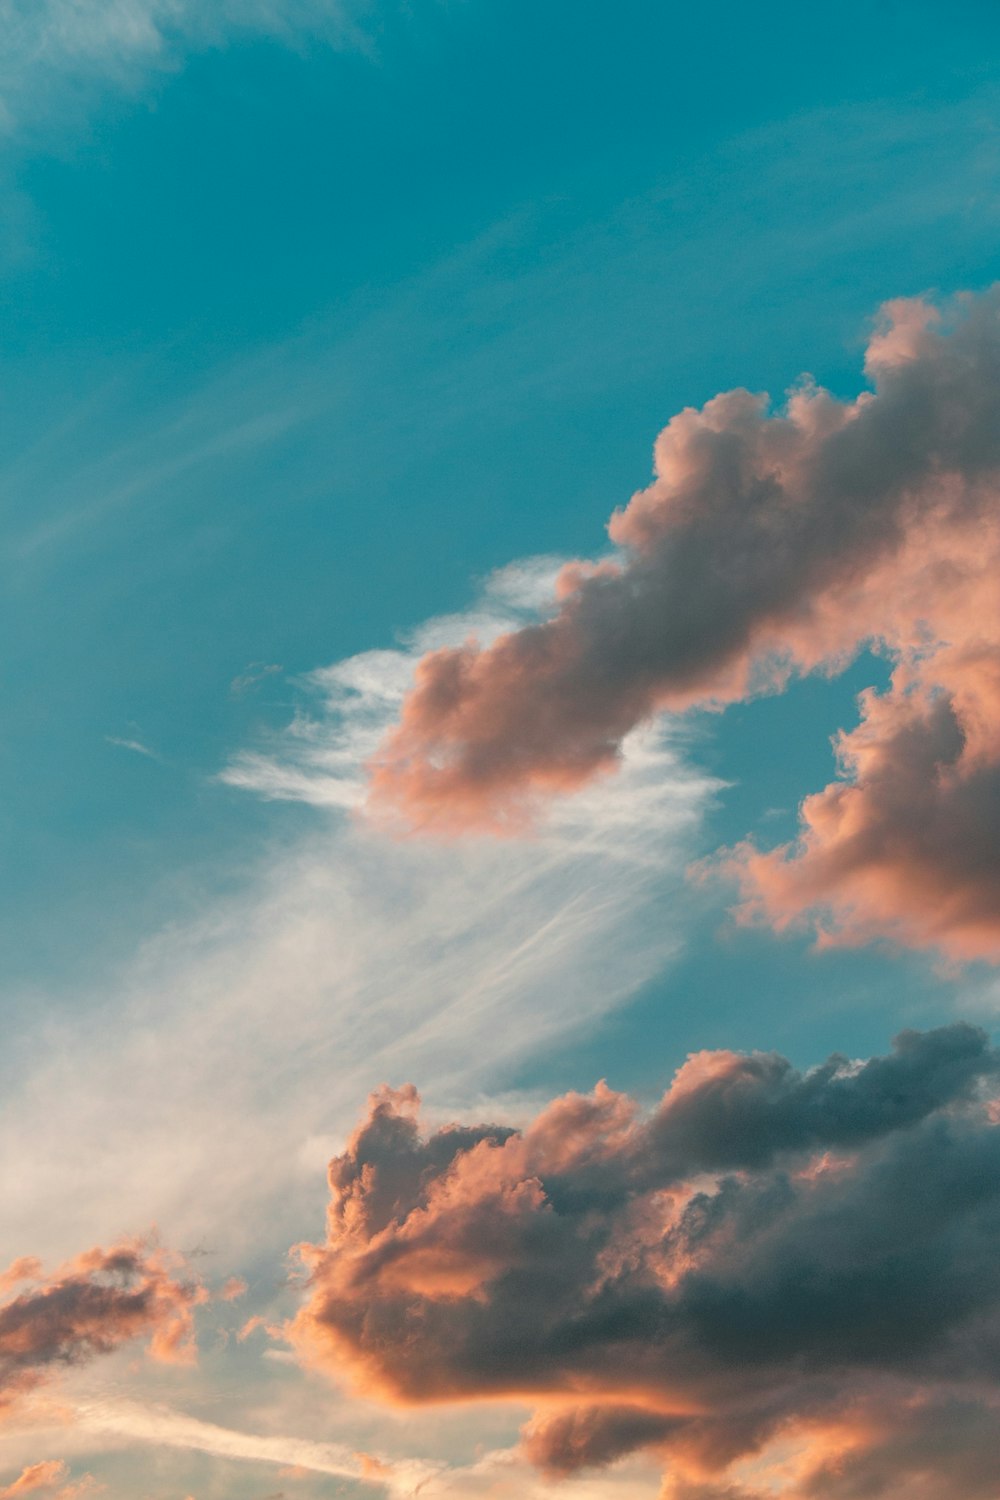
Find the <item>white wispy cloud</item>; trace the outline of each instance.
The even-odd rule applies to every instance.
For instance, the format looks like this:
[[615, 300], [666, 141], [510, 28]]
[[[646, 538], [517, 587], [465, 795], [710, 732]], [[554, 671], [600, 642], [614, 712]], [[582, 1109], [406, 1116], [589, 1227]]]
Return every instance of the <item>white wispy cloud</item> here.
[[[515, 1446], [483, 1448], [469, 1461], [452, 1462], [355, 1449], [344, 1443], [312, 1440], [293, 1434], [257, 1434], [206, 1421], [161, 1403], [110, 1396], [78, 1403], [66, 1410], [83, 1442], [109, 1440], [117, 1444], [157, 1447], [203, 1454], [241, 1465], [263, 1465], [295, 1470], [300, 1477], [310, 1473], [355, 1482], [357, 1492], [399, 1500], [540, 1500], [551, 1495], [551, 1483], [530, 1466]], [[648, 1500], [656, 1470], [643, 1459], [594, 1475], [576, 1475], [561, 1486], [575, 1500]]]
[[391, 1474], [392, 1488], [400, 1494], [415, 1494], [422, 1483], [441, 1468], [417, 1460], [385, 1462], [342, 1444], [314, 1441], [295, 1436], [254, 1434], [235, 1430], [187, 1415], [164, 1405], [120, 1399], [95, 1400], [76, 1407], [72, 1413], [73, 1421], [83, 1432], [104, 1435], [131, 1442], [194, 1451], [220, 1458], [294, 1468], [316, 1474], [376, 1483], [381, 1490]]
[[[440, 1468], [421, 1483], [418, 1492], [420, 1500], [552, 1500], [553, 1484], [526, 1463], [515, 1447], [487, 1451], [473, 1463]], [[559, 1492], [576, 1500], [648, 1500], [658, 1491], [657, 1477], [649, 1463], [634, 1462], [595, 1473], [576, 1475], [570, 1481], [559, 1479]], [[390, 1486], [390, 1494], [403, 1500], [406, 1492]]]
[[429, 624], [397, 651], [367, 653], [312, 675], [313, 707], [265, 749], [238, 756], [225, 775], [236, 786], [315, 805], [314, 825], [267, 852], [231, 895], [207, 902], [201, 919], [154, 936], [102, 996], [79, 996], [79, 1014], [16, 1040], [18, 1066], [0, 1118], [0, 1188], [5, 1206], [0, 1254], [63, 1254], [122, 1229], [156, 1222], [169, 1242], [183, 1247], [205, 1241], [227, 1258], [226, 1272], [262, 1256], [277, 1256], [315, 1222], [324, 1157], [350, 1127], [369, 1089], [383, 1080], [415, 1080], [435, 1108], [454, 1109], [509, 1085], [521, 1064], [598, 1021], [662, 969], [680, 948], [690, 900], [682, 878], [716, 785], [690, 768], [669, 724], [633, 737], [622, 774], [567, 802], [535, 839], [439, 845], [393, 840], [351, 812], [362, 790], [361, 762], [392, 719], [419, 654], [430, 641], [498, 629], [542, 590], [553, 565], [548, 559], [500, 576], [471, 614]]
[[160, 759], [158, 752], [148, 746], [138, 739], [131, 737], [123, 737], [106, 735], [105, 739], [107, 743], [139, 755], [156, 760]]
[[134, 93], [151, 75], [177, 69], [187, 52], [217, 46], [238, 35], [267, 35], [291, 44], [310, 36], [337, 45], [365, 45], [361, 24], [369, 7], [363, 0], [0, 0], [0, 124], [9, 131], [25, 124], [37, 124], [47, 111], [62, 112], [83, 101], [89, 89], [100, 86]]
[[[266, 852], [233, 894], [208, 902], [200, 920], [154, 935], [101, 997], [80, 995], [78, 1016], [10, 1039], [17, 1065], [0, 1108], [0, 1261], [28, 1251], [56, 1260], [82, 1246], [155, 1223], [167, 1244], [213, 1252], [195, 1264], [214, 1280], [240, 1271], [252, 1285], [247, 1308], [282, 1306], [287, 1246], [316, 1231], [322, 1214], [324, 1165], [354, 1123], [368, 1090], [384, 1080], [417, 1082], [434, 1117], [482, 1107], [565, 1034], [577, 1038], [662, 969], [680, 949], [690, 901], [682, 880], [716, 784], [690, 768], [669, 724], [632, 738], [621, 774], [567, 802], [536, 838], [440, 845], [392, 840], [357, 815], [364, 757], [394, 716], [417, 659], [429, 643], [501, 630], [545, 597], [555, 564], [544, 558], [497, 576], [468, 615], [430, 622], [395, 651], [366, 653], [313, 674], [304, 683], [311, 708], [265, 747], [236, 757], [224, 775], [233, 787], [312, 805], [314, 826]], [[273, 1409], [268, 1434], [255, 1438], [261, 1401], [281, 1400], [307, 1378], [294, 1368], [262, 1358], [266, 1340], [230, 1341], [213, 1355], [212, 1383], [237, 1390], [226, 1411], [229, 1427], [165, 1410], [155, 1370], [130, 1374], [123, 1406], [103, 1365], [95, 1370], [74, 1444], [99, 1475], [99, 1447], [155, 1443], [239, 1460], [296, 1463], [319, 1472], [359, 1477], [352, 1447], [281, 1435]], [[525, 1470], [475, 1470], [457, 1492], [449, 1481], [440, 1494], [527, 1495]], [[188, 1372], [178, 1398], [187, 1406], [211, 1398], [198, 1372]], [[399, 1497], [416, 1471], [405, 1453], [391, 1471]], [[312, 1398], [335, 1420], [343, 1399], [318, 1385]], [[438, 1466], [420, 1459], [419, 1482], [438, 1484]], [[288, 1406], [294, 1425], [306, 1421], [299, 1399]]]
[[487, 581], [477, 606], [463, 614], [432, 619], [410, 634], [401, 649], [368, 651], [307, 675], [301, 682], [315, 706], [314, 713], [297, 715], [288, 731], [279, 735], [272, 750], [248, 749], [237, 754], [221, 775], [226, 783], [277, 800], [301, 801], [319, 806], [349, 808], [358, 806], [365, 797], [365, 764], [396, 717], [413, 675], [414, 664], [426, 651], [473, 636], [483, 643], [543, 610], [552, 597], [560, 559], [540, 557], [527, 559], [496, 572]]
[[236, 697], [253, 691], [269, 678], [282, 673], [283, 669], [280, 664], [260, 662], [253, 662], [248, 664], [244, 671], [232, 679], [230, 683], [230, 693]]

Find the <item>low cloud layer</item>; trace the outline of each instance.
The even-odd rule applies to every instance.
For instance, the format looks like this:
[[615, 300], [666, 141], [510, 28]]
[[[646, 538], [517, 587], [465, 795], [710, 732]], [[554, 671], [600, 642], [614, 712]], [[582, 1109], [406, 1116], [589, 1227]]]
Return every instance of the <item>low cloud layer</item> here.
[[994, 1246], [1000, 1225], [1000, 1134], [993, 1123], [1000, 1059], [981, 1031], [958, 1025], [898, 1037], [891, 1054], [859, 1065], [839, 1056], [806, 1073], [773, 1054], [702, 1053], [688, 1060], [652, 1114], [607, 1087], [554, 1100], [527, 1128], [453, 1125], [421, 1136], [416, 1091], [383, 1089], [331, 1173], [327, 1242], [299, 1248], [311, 1275], [311, 1291], [290, 1332], [303, 1358], [381, 1398], [402, 1404], [519, 1398], [537, 1406], [523, 1439], [525, 1455], [546, 1474], [566, 1474], [652, 1448], [664, 1463], [668, 1496], [743, 1499], [759, 1490], [807, 1498], [894, 1495], [904, 1474], [921, 1500], [993, 1495], [1000, 1471], [988, 1434], [995, 1420], [1000, 1278]]
[[107, 1249], [89, 1249], [47, 1277], [36, 1258], [21, 1258], [0, 1277], [0, 1414], [63, 1368], [86, 1363], [140, 1337], [148, 1339], [153, 1357], [173, 1362], [190, 1360], [194, 1353], [193, 1310], [207, 1295], [196, 1283], [180, 1281], [168, 1255], [134, 1240]]
[[862, 723], [840, 742], [845, 778], [806, 802], [800, 843], [767, 854], [741, 849], [736, 860], [748, 911], [781, 925], [809, 918], [831, 939], [855, 941], [881, 936], [966, 957], [1000, 958], [1000, 506], [1000, 292], [938, 308], [920, 300], [888, 303], [865, 360], [873, 388], [846, 402], [806, 382], [775, 412], [764, 397], [736, 389], [673, 418], [655, 443], [656, 480], [610, 520], [614, 559], [562, 570], [554, 614], [492, 641], [433, 650], [424, 657], [398, 723], [372, 762], [371, 806], [403, 816], [414, 827], [517, 829], [546, 801], [616, 767], [628, 732], [660, 711], [723, 704], [782, 687], [794, 673], [839, 669], [866, 643], [888, 652], [896, 665], [890, 689], [862, 699]]

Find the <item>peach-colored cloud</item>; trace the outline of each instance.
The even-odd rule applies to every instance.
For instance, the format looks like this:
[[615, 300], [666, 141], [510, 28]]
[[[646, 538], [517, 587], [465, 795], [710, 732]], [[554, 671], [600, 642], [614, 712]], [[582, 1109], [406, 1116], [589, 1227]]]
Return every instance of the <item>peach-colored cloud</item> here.
[[0, 1490], [0, 1500], [16, 1500], [23, 1495], [38, 1494], [41, 1500], [81, 1500], [86, 1495], [92, 1495], [100, 1488], [89, 1474], [75, 1482], [70, 1482], [70, 1471], [64, 1462], [57, 1460], [47, 1460], [30, 1465], [9, 1485]]
[[139, 1337], [147, 1337], [153, 1357], [170, 1362], [188, 1362], [194, 1355], [193, 1309], [207, 1297], [197, 1284], [177, 1279], [177, 1264], [164, 1252], [136, 1239], [105, 1249], [96, 1248], [82, 1253], [47, 1277], [37, 1261], [26, 1258], [14, 1263], [6, 1275], [8, 1292], [15, 1284], [24, 1288], [0, 1303], [0, 1412], [51, 1376], [59, 1367], [84, 1363]]
[[[287, 1332], [302, 1358], [378, 1397], [398, 1404], [521, 1398], [538, 1406], [523, 1438], [526, 1455], [552, 1475], [611, 1461], [638, 1448], [653, 1448], [686, 1484], [713, 1483], [791, 1436], [810, 1447], [790, 1494], [812, 1494], [801, 1474], [820, 1471], [820, 1440], [834, 1431], [840, 1456], [860, 1442], [870, 1456], [908, 1421], [915, 1404], [962, 1402], [978, 1411], [990, 1395], [1000, 1323], [1000, 1274], [994, 1243], [1000, 1220], [1000, 1136], [988, 1113], [1000, 1057], [975, 1028], [959, 1025], [899, 1037], [891, 1054], [858, 1065], [838, 1056], [805, 1073], [773, 1054], [702, 1053], [687, 1063], [651, 1114], [606, 1087], [556, 1100], [527, 1128], [452, 1125], [423, 1137], [414, 1090], [381, 1090], [344, 1153], [331, 1162], [327, 1241], [298, 1248], [310, 1274], [310, 1294]], [[949, 1495], [954, 1473], [946, 1460], [940, 1493]], [[882, 1423], [876, 1434], [861, 1394]]]
[[1000, 774], [1000, 291], [937, 309], [920, 300], [888, 303], [865, 360], [874, 388], [845, 403], [807, 382], [776, 413], [765, 398], [737, 389], [675, 416], [655, 443], [656, 480], [610, 520], [618, 557], [595, 568], [573, 563], [562, 575], [551, 617], [480, 647], [473, 641], [426, 655], [398, 723], [371, 767], [371, 806], [439, 831], [523, 829], [544, 799], [615, 768], [628, 731], [658, 711], [720, 704], [781, 687], [793, 673], [839, 669], [867, 642], [890, 654], [898, 666], [890, 693], [866, 696], [861, 727], [840, 740], [845, 777], [805, 804], [802, 844], [767, 855], [739, 853], [747, 908], [779, 924], [815, 916], [844, 941], [885, 935], [909, 944], [938, 946], [959, 957], [1000, 958], [1000, 864], [996, 853]]

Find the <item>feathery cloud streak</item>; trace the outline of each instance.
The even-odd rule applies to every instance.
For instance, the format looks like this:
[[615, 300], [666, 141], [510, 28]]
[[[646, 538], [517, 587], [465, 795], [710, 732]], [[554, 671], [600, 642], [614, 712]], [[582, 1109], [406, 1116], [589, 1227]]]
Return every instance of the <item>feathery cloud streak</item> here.
[[[421, 1137], [414, 1090], [381, 1090], [345, 1152], [331, 1163], [327, 1241], [300, 1249], [312, 1275], [312, 1292], [290, 1330], [303, 1356], [375, 1394], [402, 1403], [519, 1397], [541, 1403], [523, 1438], [526, 1455], [549, 1473], [566, 1473], [655, 1447], [678, 1484], [715, 1483], [780, 1440], [800, 1444], [804, 1468], [782, 1491], [788, 1495], [883, 1493], [877, 1474], [894, 1472], [885, 1455], [918, 1442], [921, 1426], [960, 1410], [985, 1433], [995, 1416], [995, 1340], [1000, 1321], [1000, 1280], [992, 1247], [1000, 1218], [1000, 1140], [988, 1104], [1000, 1058], [976, 1028], [956, 1025], [898, 1037], [891, 1055], [858, 1065], [838, 1056], [804, 1074], [773, 1054], [704, 1053], [690, 1058], [653, 1114], [643, 1118], [632, 1100], [607, 1088], [555, 1100], [526, 1128], [453, 1125]], [[958, 1495], [971, 1449], [947, 1442], [925, 1457], [927, 1496]]]
[[625, 735], [660, 711], [719, 705], [781, 688], [793, 673], [841, 667], [864, 643], [876, 643], [898, 663], [889, 691], [862, 700], [863, 724], [840, 742], [849, 776], [806, 804], [801, 844], [766, 855], [742, 849], [738, 861], [748, 906], [780, 925], [809, 916], [831, 937], [854, 942], [882, 934], [916, 946], [935, 945], [958, 957], [1000, 958], [1000, 626], [1000, 294], [959, 298], [943, 311], [919, 300], [888, 303], [865, 360], [874, 388], [845, 403], [806, 382], [774, 413], [764, 397], [736, 389], [673, 418], [655, 443], [656, 480], [610, 520], [614, 558], [562, 569], [554, 613], [483, 646], [474, 640], [426, 654], [396, 726], [372, 761], [371, 806], [402, 815], [411, 825], [445, 830], [522, 828], [545, 801], [618, 766]]

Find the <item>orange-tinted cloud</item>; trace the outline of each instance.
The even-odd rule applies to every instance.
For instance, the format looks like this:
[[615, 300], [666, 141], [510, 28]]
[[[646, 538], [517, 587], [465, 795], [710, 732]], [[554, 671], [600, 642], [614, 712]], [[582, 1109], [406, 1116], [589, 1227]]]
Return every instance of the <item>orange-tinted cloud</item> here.
[[1000, 1485], [1000, 1457], [997, 1452], [996, 1434], [1000, 1413], [995, 1384], [985, 1383], [976, 1395], [945, 1387], [913, 1392], [891, 1382], [873, 1386], [862, 1385], [846, 1398], [836, 1417], [790, 1424], [750, 1462], [735, 1466], [747, 1475], [743, 1482], [707, 1476], [686, 1465], [672, 1468], [663, 1487], [662, 1500], [815, 1500], [961, 1500], [994, 1500]]
[[107, 1250], [98, 1248], [83, 1253], [47, 1277], [36, 1260], [24, 1258], [11, 1266], [6, 1279], [6, 1300], [0, 1301], [0, 1411], [50, 1377], [58, 1368], [85, 1363], [139, 1337], [147, 1337], [153, 1357], [168, 1361], [188, 1361], [194, 1354], [193, 1310], [207, 1295], [194, 1283], [177, 1279], [176, 1266], [168, 1255], [140, 1241], [125, 1241]]
[[[368, 1117], [332, 1166], [326, 1243], [299, 1248], [312, 1284], [289, 1334], [304, 1359], [380, 1398], [408, 1404], [520, 1397], [538, 1406], [523, 1438], [526, 1455], [552, 1475], [611, 1461], [638, 1448], [654, 1448], [678, 1484], [741, 1483], [738, 1466], [793, 1438], [808, 1450], [787, 1493], [822, 1496], [832, 1482], [831, 1455], [868, 1453], [870, 1476], [879, 1445], [900, 1444], [912, 1411], [989, 1405], [1000, 1324], [1000, 1137], [988, 1107], [999, 1055], [975, 1028], [959, 1025], [898, 1038], [892, 1054], [858, 1065], [838, 1057], [804, 1074], [773, 1054], [708, 1053], [689, 1060], [652, 1114], [605, 1087], [553, 1101], [528, 1128], [450, 1126], [423, 1136], [413, 1089], [375, 1094]], [[952, 1496], [955, 1469], [945, 1445], [933, 1495]]]
[[792, 673], [841, 667], [865, 643], [875, 643], [899, 664], [890, 693], [865, 699], [863, 724], [840, 743], [847, 777], [806, 803], [802, 844], [767, 857], [743, 850], [740, 867], [749, 908], [780, 925], [815, 914], [844, 940], [886, 935], [909, 944], [939, 946], [960, 957], [1000, 958], [1000, 864], [997, 834], [1000, 776], [1000, 293], [956, 301], [944, 314], [921, 301], [889, 303], [866, 357], [873, 389], [846, 403], [807, 383], [776, 413], [763, 397], [736, 390], [675, 416], [656, 441], [654, 482], [611, 519], [617, 559], [596, 568], [575, 564], [564, 571], [551, 617], [480, 647], [474, 641], [425, 656], [399, 722], [372, 764], [371, 803], [423, 828], [516, 830], [529, 821], [541, 801], [615, 767], [628, 732], [658, 711], [719, 704], [782, 687]]

